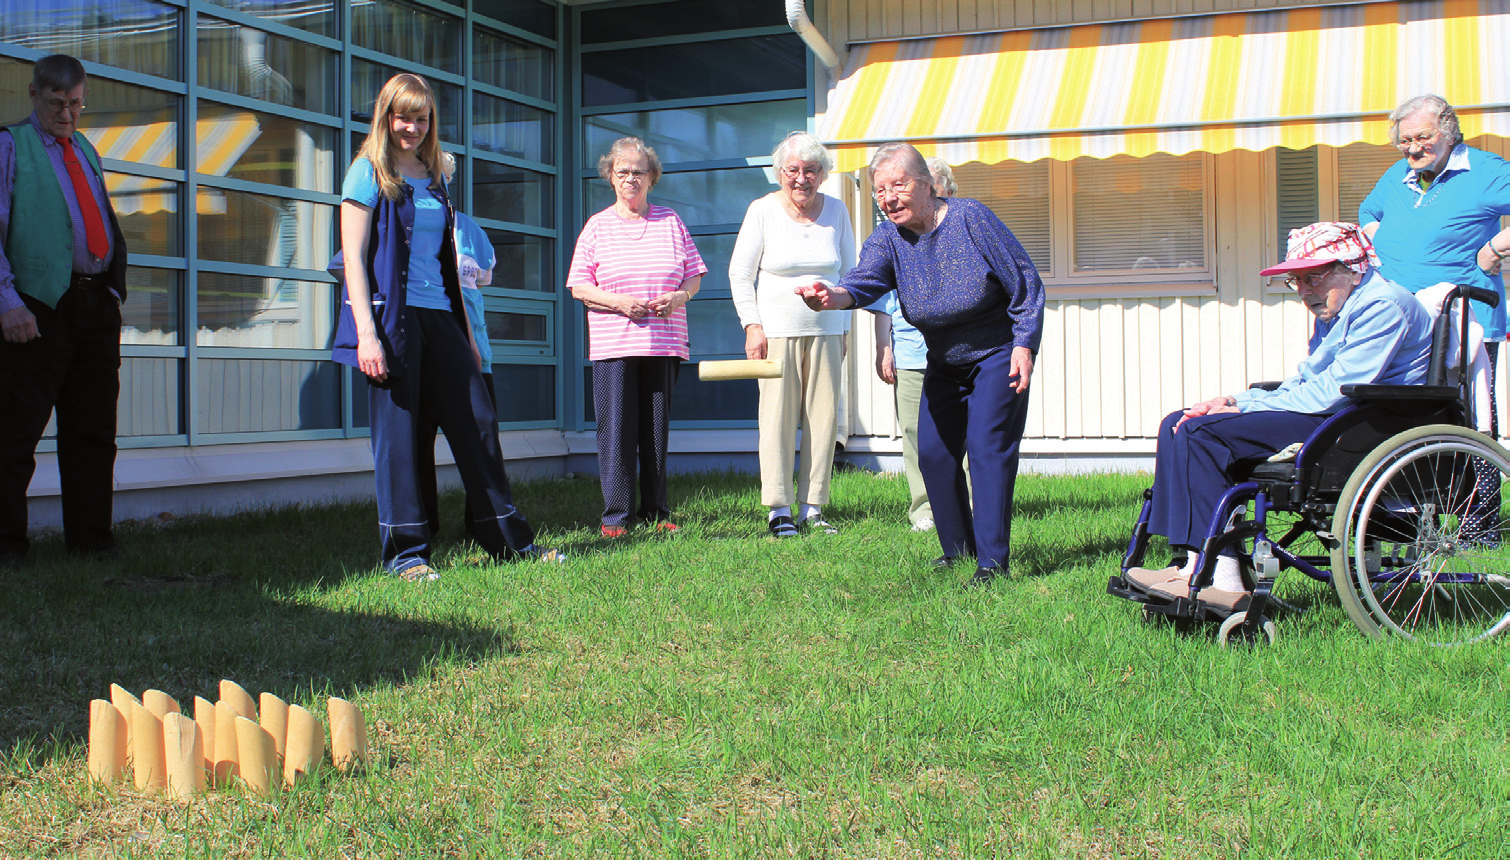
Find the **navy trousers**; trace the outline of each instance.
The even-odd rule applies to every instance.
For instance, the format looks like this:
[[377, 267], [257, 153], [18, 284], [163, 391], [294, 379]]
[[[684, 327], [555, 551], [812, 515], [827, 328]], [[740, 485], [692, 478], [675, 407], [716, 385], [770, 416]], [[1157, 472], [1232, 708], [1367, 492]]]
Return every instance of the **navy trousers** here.
[[[1007, 570], [1008, 566], [1013, 495], [1028, 404], [1028, 392], [1018, 393], [1011, 388], [1010, 348], [1005, 348], [966, 368], [929, 361], [924, 380], [918, 432], [919, 461], [944, 556], [975, 555], [980, 568]], [[967, 486], [963, 461], [968, 453], [970, 482]]]
[[1259, 411], [1244, 413], [1222, 413], [1191, 418], [1174, 430], [1184, 412], [1178, 409], [1163, 420], [1158, 439], [1149, 532], [1166, 536], [1171, 546], [1199, 547], [1208, 535], [1210, 520], [1223, 494], [1234, 484], [1233, 471], [1239, 466], [1256, 464], [1292, 444], [1304, 440], [1330, 416], [1278, 411]]
[[[437, 478], [434, 465], [434, 447], [421, 444], [417, 447], [419, 481], [426, 517], [432, 537], [440, 535], [440, 520]], [[463, 529], [466, 534], [475, 537], [474, 510], [471, 499], [467, 498], [464, 505], [463, 518]], [[432, 415], [421, 415], [423, 423], [417, 432], [419, 438], [433, 438], [438, 428]], [[488, 392], [488, 401], [496, 412], [497, 404], [492, 372], [483, 372], [482, 377]]]
[[[667, 455], [672, 392], [679, 374], [680, 358], [673, 356], [637, 356], [594, 361], [593, 382], [600, 478], [604, 500], [603, 525], [628, 526], [632, 513], [643, 521], [662, 521], [670, 518], [667, 488]], [[635, 508], [636, 461], [639, 467], [640, 504]]]
[[422, 445], [433, 449], [436, 425], [444, 431], [467, 495], [475, 506], [473, 522], [478, 543], [495, 559], [508, 559], [533, 547], [534, 531], [514, 506], [499, 447], [494, 408], [461, 324], [449, 311], [410, 307], [403, 312], [407, 343], [400, 367], [390, 368], [390, 376], [384, 383], [368, 383], [383, 565], [394, 573], [430, 561], [432, 535], [423, 497], [420, 464], [428, 464], [429, 480], [433, 484], [433, 453], [420, 454]]
[[36, 318], [40, 337], [23, 344], [0, 340], [0, 403], [6, 414], [0, 425], [0, 558], [21, 559], [28, 551], [27, 491], [35, 470], [35, 451], [54, 408], [57, 416], [57, 445], [65, 544], [72, 551], [90, 552], [113, 549], [112, 522], [113, 469], [116, 456], [116, 426], [119, 385], [121, 312], [107, 287], [78, 285], [67, 290], [54, 309], [22, 293], [23, 302]]

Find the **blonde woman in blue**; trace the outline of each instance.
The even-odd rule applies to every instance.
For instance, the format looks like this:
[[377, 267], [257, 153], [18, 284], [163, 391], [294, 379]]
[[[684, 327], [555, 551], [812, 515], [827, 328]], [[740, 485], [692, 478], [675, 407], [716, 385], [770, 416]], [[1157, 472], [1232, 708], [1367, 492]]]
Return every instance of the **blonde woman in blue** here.
[[344, 274], [344, 298], [333, 359], [361, 370], [367, 378], [383, 566], [409, 582], [439, 579], [431, 565], [432, 537], [422, 498], [419, 446], [433, 446], [433, 439], [419, 436], [420, 425], [429, 419], [443, 429], [468, 495], [479, 505], [474, 524], [479, 544], [497, 560], [532, 557], [560, 560], [560, 554], [535, 547], [533, 530], [514, 506], [502, 463], [494, 412], [475, 356], [458, 276], [453, 209], [444, 183], [435, 96], [427, 82], [415, 74], [399, 74], [388, 80], [377, 97], [370, 132], [343, 183], [340, 225], [341, 257], [331, 268]]

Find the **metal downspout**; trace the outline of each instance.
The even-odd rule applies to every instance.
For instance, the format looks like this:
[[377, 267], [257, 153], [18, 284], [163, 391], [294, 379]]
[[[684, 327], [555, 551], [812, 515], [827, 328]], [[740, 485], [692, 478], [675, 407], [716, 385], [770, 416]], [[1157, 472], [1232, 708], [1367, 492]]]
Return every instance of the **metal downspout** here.
[[840, 76], [845, 58], [843, 54], [835, 51], [812, 22], [807, 13], [805, 0], [786, 0], [786, 15], [789, 26], [804, 42], [835, 80]]

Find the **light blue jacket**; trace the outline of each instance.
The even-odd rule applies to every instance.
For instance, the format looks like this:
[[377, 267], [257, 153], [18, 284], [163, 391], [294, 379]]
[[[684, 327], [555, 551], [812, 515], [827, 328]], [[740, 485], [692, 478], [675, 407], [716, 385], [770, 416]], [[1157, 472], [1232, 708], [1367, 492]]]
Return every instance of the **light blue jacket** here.
[[454, 236], [457, 251], [458, 267], [462, 295], [482, 363], [482, 373], [492, 373], [492, 352], [485, 320], [484, 297], [478, 285], [491, 283], [492, 270], [496, 264], [495, 251], [485, 231], [464, 213], [457, 212]]
[[1310, 354], [1299, 366], [1299, 372], [1272, 391], [1250, 389], [1234, 396], [1241, 412], [1273, 410], [1312, 414], [1329, 414], [1338, 411], [1349, 402], [1339, 389], [1346, 384], [1417, 384], [1424, 383], [1428, 369], [1431, 334], [1430, 314], [1411, 293], [1384, 278], [1377, 270], [1370, 270], [1345, 301], [1339, 314], [1330, 322], [1316, 322], [1310, 342]]

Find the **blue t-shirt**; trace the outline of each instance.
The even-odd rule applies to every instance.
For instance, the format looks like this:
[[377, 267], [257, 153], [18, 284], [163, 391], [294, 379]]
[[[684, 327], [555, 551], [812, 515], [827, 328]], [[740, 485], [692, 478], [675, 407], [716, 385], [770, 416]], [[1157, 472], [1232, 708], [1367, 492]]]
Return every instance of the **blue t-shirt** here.
[[495, 264], [495, 251], [485, 231], [464, 213], [457, 212], [454, 232], [458, 258], [458, 269], [462, 297], [465, 303], [474, 338], [482, 361], [483, 373], [491, 373], [492, 352], [485, 320], [484, 297], [479, 287], [479, 280], [488, 281]]
[[899, 370], [925, 370], [927, 362], [927, 351], [922, 334], [904, 318], [895, 292], [890, 292], [886, 297], [876, 304], [876, 308], [889, 314], [891, 319], [893, 355], [895, 367]]
[[1359, 209], [1359, 223], [1380, 222], [1373, 240], [1385, 277], [1414, 293], [1442, 282], [1480, 287], [1498, 293], [1503, 299], [1495, 310], [1474, 301], [1473, 309], [1489, 340], [1503, 340], [1506, 333], [1506, 310], [1501, 276], [1487, 276], [1476, 264], [1477, 251], [1500, 230], [1500, 217], [1510, 213], [1510, 165], [1498, 156], [1459, 143], [1430, 187], [1423, 191], [1415, 181], [1416, 174], [1403, 159], [1387, 169]]
[[[450, 310], [450, 301], [446, 295], [439, 256], [444, 234], [445, 210], [441, 202], [429, 189], [430, 179], [412, 179], [404, 177], [414, 191], [415, 222], [410, 244], [409, 270], [406, 285], [406, 305], [441, 310]], [[381, 194], [371, 163], [365, 158], [357, 158], [343, 181], [342, 197], [372, 209], [377, 207]]]

